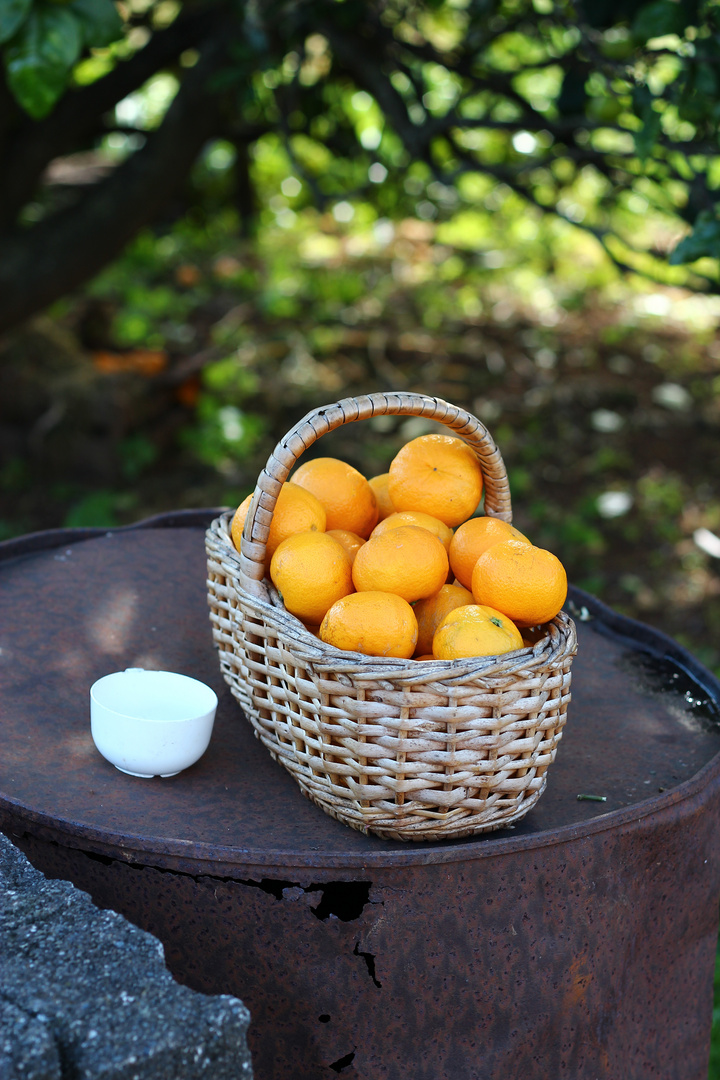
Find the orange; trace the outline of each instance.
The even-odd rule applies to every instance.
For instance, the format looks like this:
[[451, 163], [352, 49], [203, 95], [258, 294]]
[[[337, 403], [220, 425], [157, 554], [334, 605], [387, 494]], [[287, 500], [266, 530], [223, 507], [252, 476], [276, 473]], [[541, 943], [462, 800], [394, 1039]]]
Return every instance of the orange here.
[[365, 591], [351, 594], [339, 600], [329, 609], [322, 622], [319, 634], [321, 640], [343, 650], [358, 652], [368, 655], [395, 657], [407, 659], [412, 657], [417, 639], [417, 623], [411, 605], [399, 596], [381, 591]]
[[395, 512], [377, 524], [370, 537], [381, 535], [388, 530], [406, 525], [413, 525], [424, 528], [433, 533], [448, 551], [453, 534], [452, 530], [439, 519], [418, 511], [405, 511], [401, 512]]
[[479, 656], [493, 656], [524, 648], [520, 631], [507, 616], [491, 607], [482, 605], [469, 605], [456, 608], [449, 613], [440, 624], [433, 639], [433, 654], [436, 659], [449, 660]]
[[472, 518], [460, 525], [454, 534], [449, 549], [450, 564], [456, 578], [467, 588], [471, 588], [472, 574], [477, 559], [493, 544], [512, 538], [530, 543], [526, 537], [511, 525], [499, 519], [487, 516]]
[[433, 637], [438, 626], [450, 611], [458, 607], [473, 604], [472, 593], [461, 585], [445, 584], [431, 597], [418, 601], [414, 606], [414, 611], [418, 624], [418, 640], [416, 650], [417, 654], [431, 654]]
[[491, 546], [478, 560], [472, 574], [472, 592], [477, 604], [487, 604], [502, 611], [519, 626], [526, 627], [546, 623], [559, 612], [567, 596], [567, 576], [560, 560], [549, 551], [516, 539], [510, 539]]
[[241, 538], [245, 522], [252, 498], [254, 493], [250, 493], [239, 505], [233, 517], [231, 524], [231, 535], [235, 548], [240, 551]]
[[413, 657], [414, 660], [419, 661], [431, 661], [435, 659], [432, 653], [428, 653], [430, 654], [417, 655]]
[[389, 473], [384, 473], [371, 478], [368, 481], [376, 496], [378, 507], [378, 520], [381, 521], [396, 511], [389, 496], [388, 487]]
[[349, 557], [337, 540], [320, 531], [304, 531], [290, 536], [279, 545], [270, 563], [270, 576], [282, 599], [286, 609], [306, 624], [320, 624], [327, 611], [336, 601], [353, 591], [351, 568]]
[[342, 529], [354, 532], [366, 539], [377, 523], [378, 511], [375, 493], [366, 478], [349, 464], [333, 457], [324, 457], [311, 460], [301, 465], [292, 476], [293, 481], [316, 496], [325, 508], [327, 516], [326, 529]]
[[[291, 482], [286, 482], [281, 488], [271, 522], [267, 546], [267, 556], [270, 560], [279, 544], [289, 536], [297, 532], [308, 530], [324, 532], [326, 525], [326, 513], [320, 501], [308, 491]], [[231, 524], [231, 532], [234, 545], [239, 550], [243, 528], [252, 498], [252, 493], [240, 505], [236, 511]]]
[[388, 488], [391, 499], [397, 511], [412, 510], [421, 511], [438, 518], [450, 527], [455, 527], [472, 515], [479, 504], [483, 486], [482, 472], [476, 455], [467, 444], [451, 436], [430, 434], [418, 437], [404, 445], [390, 464]]
[[335, 539], [342, 545], [349, 557], [352, 564], [359, 549], [366, 541], [356, 533], [347, 530], [339, 529], [327, 530], [327, 535], [331, 536]]
[[446, 551], [441, 542], [428, 530], [414, 526], [402, 526], [370, 539], [358, 552], [352, 568], [353, 581], [357, 591], [380, 591], [394, 593], [411, 602], [433, 595], [446, 580], [449, 565]]

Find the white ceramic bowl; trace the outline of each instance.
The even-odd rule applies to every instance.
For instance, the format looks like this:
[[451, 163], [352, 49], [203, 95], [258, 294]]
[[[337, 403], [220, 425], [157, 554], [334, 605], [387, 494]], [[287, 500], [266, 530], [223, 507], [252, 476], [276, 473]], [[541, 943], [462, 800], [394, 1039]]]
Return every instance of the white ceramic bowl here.
[[90, 691], [91, 731], [93, 740], [100, 753], [119, 770], [130, 775], [148, 778], [158, 775], [165, 777], [174, 775], [196, 762], [206, 750], [211, 737], [217, 704], [217, 695], [208, 685], [187, 676], [171, 672], [132, 668], [105, 676], [94, 683]]

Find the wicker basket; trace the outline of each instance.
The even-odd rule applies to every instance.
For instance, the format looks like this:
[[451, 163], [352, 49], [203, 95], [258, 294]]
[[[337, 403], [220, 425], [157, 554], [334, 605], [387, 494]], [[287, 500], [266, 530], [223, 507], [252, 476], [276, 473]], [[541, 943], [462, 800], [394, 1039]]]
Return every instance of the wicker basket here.
[[485, 427], [472, 414], [438, 399], [405, 392], [347, 399], [309, 413], [277, 446], [258, 480], [238, 554], [231, 540], [229, 512], [215, 520], [207, 532], [208, 583], [213, 633], [224, 677], [264, 745], [297, 781], [306, 796], [333, 817], [358, 830], [394, 840], [439, 840], [495, 830], [521, 819], [540, 797], [565, 724], [576, 635], [573, 621], [562, 611], [548, 626], [548, 633], [533, 646], [499, 657], [449, 661], [395, 660], [341, 651], [320, 641], [284, 608], [275, 590], [264, 578], [265, 545], [278, 492], [301, 454], [321, 436], [343, 424], [382, 415], [412, 415], [443, 423], [473, 446], [484, 474], [485, 513], [511, 521], [511, 506], [504, 461]]

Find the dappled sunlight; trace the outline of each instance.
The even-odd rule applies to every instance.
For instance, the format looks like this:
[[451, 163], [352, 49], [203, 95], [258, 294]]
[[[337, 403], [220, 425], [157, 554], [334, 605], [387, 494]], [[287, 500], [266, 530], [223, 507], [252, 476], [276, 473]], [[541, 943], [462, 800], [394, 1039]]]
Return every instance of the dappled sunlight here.
[[126, 652], [136, 626], [136, 617], [138, 606], [138, 597], [135, 590], [116, 586], [88, 613], [85, 623], [87, 638], [95, 653], [101, 653], [111, 656], [118, 656]]
[[142, 668], [146, 670], [155, 670], [160, 671], [167, 670], [171, 670], [172, 663], [160, 644], [157, 649], [151, 650], [136, 654], [132, 657], [128, 666]]
[[89, 649], [84, 651], [75, 648], [71, 649], [59, 649], [50, 660], [54, 671], [70, 680], [78, 682], [89, 679], [94, 668], [93, 663], [93, 651]]
[[82, 731], [72, 732], [65, 732], [63, 736], [63, 750], [67, 755], [80, 764], [91, 761], [97, 757], [98, 753], [92, 738], [90, 726], [90, 713], [88, 704], [87, 725]]

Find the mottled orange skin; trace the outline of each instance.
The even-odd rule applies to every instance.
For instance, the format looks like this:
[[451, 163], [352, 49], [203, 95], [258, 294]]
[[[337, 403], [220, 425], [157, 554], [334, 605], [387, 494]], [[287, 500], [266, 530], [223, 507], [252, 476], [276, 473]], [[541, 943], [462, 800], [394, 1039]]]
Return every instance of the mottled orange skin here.
[[469, 605], [453, 609], [439, 625], [433, 640], [433, 654], [436, 659], [448, 660], [501, 655], [524, 647], [520, 632], [513, 622], [502, 613], [485, 605]]
[[448, 571], [448, 559], [444, 546], [432, 533], [416, 526], [402, 526], [370, 539], [358, 552], [353, 567], [353, 581], [357, 591], [379, 591], [395, 593], [410, 603], [432, 595], [439, 590], [446, 579]]
[[378, 521], [382, 521], [390, 515], [395, 512], [395, 508], [389, 495], [388, 488], [389, 473], [384, 473], [371, 478], [368, 481], [375, 494], [378, 507]]
[[478, 460], [473, 450], [459, 439], [444, 435], [425, 435], [406, 443], [392, 461], [389, 471], [388, 492], [397, 511], [411, 510], [424, 512], [439, 519], [452, 529], [468, 518], [477, 510], [483, 487], [483, 478]]
[[327, 530], [327, 535], [331, 536], [341, 544], [353, 563], [358, 551], [366, 541], [356, 533], [341, 529], [335, 529], [331, 530]]
[[369, 536], [378, 519], [377, 499], [373, 490], [366, 478], [357, 470], [345, 462], [332, 457], [314, 458], [299, 466], [292, 475], [292, 481], [314, 494], [326, 510], [326, 530], [344, 529], [356, 533], [365, 539]]
[[451, 611], [458, 607], [464, 606], [474, 603], [472, 593], [461, 585], [444, 584], [437, 593], [426, 599], [418, 601], [413, 607], [418, 624], [418, 640], [416, 650], [418, 654], [432, 655], [432, 646], [433, 638], [438, 626]]
[[473, 597], [478, 604], [487, 604], [501, 611], [520, 627], [531, 627], [548, 622], [558, 614], [567, 596], [567, 575], [559, 559], [549, 551], [515, 539], [511, 539], [494, 545], [479, 558], [473, 571], [472, 582]]
[[286, 609], [306, 624], [319, 624], [332, 604], [353, 591], [352, 574], [350, 560], [342, 546], [334, 539], [323, 532], [306, 531], [292, 535], [279, 545], [271, 561], [270, 568], [271, 579], [281, 596]]
[[[324, 532], [326, 527], [326, 514], [322, 505], [314, 495], [290, 481], [282, 486], [277, 499], [267, 542], [267, 559], [270, 560], [281, 542], [297, 532], [309, 530]], [[237, 508], [231, 523], [231, 534], [235, 547], [239, 551], [243, 529], [252, 498], [252, 493]]]
[[323, 641], [345, 651], [359, 652], [365, 655], [393, 657], [408, 659], [412, 657], [417, 639], [417, 624], [413, 610], [409, 603], [397, 595], [378, 591], [355, 592], [337, 601], [327, 612], [320, 627], [319, 636]]
[[472, 575], [477, 560], [487, 549], [495, 544], [512, 538], [530, 543], [524, 535], [511, 525], [499, 519], [488, 516], [478, 516], [470, 519], [459, 526], [453, 535], [449, 547], [449, 557], [451, 567], [457, 580], [467, 588], [471, 589]]
[[428, 530], [440, 540], [448, 552], [453, 535], [453, 531], [439, 519], [418, 511], [399, 511], [393, 513], [377, 524], [370, 537], [381, 535], [388, 530], [406, 525], [414, 525]]

